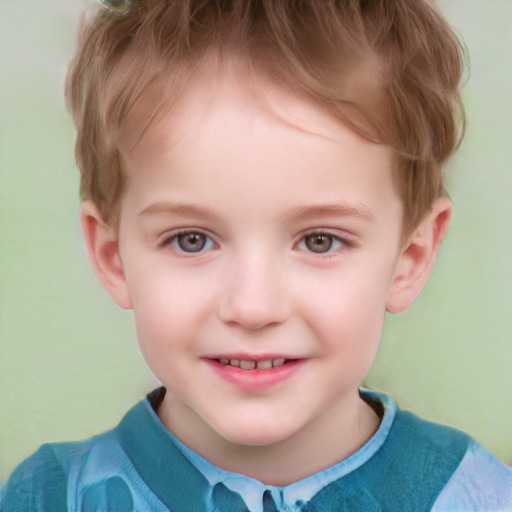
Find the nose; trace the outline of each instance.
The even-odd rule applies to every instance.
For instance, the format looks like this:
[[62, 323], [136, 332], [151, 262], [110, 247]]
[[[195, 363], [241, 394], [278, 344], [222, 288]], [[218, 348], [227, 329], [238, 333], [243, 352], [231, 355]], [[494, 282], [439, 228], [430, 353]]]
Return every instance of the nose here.
[[242, 258], [227, 270], [229, 276], [226, 280], [219, 306], [219, 316], [222, 321], [229, 324], [235, 324], [250, 330], [259, 330], [269, 326], [276, 325], [286, 322], [290, 314], [290, 304], [289, 291], [286, 286], [284, 272], [279, 265], [267, 258], [252, 255], [246, 258]]

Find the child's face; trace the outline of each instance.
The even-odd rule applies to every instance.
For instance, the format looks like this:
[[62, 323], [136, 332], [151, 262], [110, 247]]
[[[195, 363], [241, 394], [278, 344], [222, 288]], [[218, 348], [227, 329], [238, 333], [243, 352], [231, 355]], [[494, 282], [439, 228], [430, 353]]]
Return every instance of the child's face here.
[[134, 148], [124, 152], [124, 167], [130, 179], [121, 205], [119, 239], [129, 305], [133, 307], [139, 341], [150, 368], [169, 391], [166, 401], [178, 422], [193, 431], [195, 423], [208, 426], [218, 437], [243, 445], [268, 445], [311, 430], [321, 421], [343, 417], [359, 406], [358, 387], [372, 363], [379, 343], [387, 299], [401, 247], [402, 206], [392, 182], [392, 151], [387, 147], [367, 142], [312, 104], [278, 87], [260, 84], [259, 96], [252, 92], [241, 74], [229, 69], [224, 75], [193, 81], [177, 109], [152, 127]]

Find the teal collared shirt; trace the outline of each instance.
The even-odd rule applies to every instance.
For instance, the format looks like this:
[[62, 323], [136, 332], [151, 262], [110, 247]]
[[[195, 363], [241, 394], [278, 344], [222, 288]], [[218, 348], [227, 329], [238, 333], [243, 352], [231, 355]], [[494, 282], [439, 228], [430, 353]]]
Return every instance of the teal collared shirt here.
[[80, 511], [96, 512], [131, 511], [187, 511], [257, 512], [284, 511], [422, 511], [487, 511], [512, 510], [512, 469], [502, 464], [467, 435], [453, 429], [427, 422], [397, 408], [395, 402], [386, 395], [361, 389], [361, 397], [382, 414], [379, 429], [369, 441], [347, 459], [295, 483], [281, 487], [269, 486], [246, 476], [225, 471], [213, 465], [176, 439], [163, 425], [155, 412], [165, 393], [161, 387], [128, 412], [119, 425], [112, 430], [83, 442], [45, 445], [16, 469], [3, 492], [1, 511], [8, 512], [24, 510], [41, 512]]

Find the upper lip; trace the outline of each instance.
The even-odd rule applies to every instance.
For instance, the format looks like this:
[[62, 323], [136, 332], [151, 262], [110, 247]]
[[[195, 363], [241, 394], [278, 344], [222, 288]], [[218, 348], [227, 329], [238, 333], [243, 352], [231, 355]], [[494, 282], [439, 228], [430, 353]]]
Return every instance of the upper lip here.
[[287, 355], [279, 354], [253, 354], [231, 353], [228, 354], [220, 354], [206, 357], [209, 359], [226, 359], [233, 360], [231, 359], [250, 361], [262, 361], [280, 359], [290, 360], [301, 359], [297, 357], [291, 357]]

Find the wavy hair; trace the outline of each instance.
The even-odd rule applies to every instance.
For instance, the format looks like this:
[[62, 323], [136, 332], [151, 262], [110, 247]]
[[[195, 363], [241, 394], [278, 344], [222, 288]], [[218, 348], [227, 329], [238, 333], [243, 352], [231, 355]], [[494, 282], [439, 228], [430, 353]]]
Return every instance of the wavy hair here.
[[125, 182], [121, 165], [119, 143], [121, 132], [129, 127], [135, 138], [158, 116], [178, 100], [195, 68], [213, 51], [226, 58], [233, 55], [244, 60], [252, 71], [311, 98], [367, 139], [394, 147], [396, 156], [394, 181], [404, 206], [404, 231], [409, 232], [429, 209], [436, 198], [445, 194], [442, 168], [460, 142], [464, 129], [464, 114], [460, 93], [460, 84], [465, 65], [463, 46], [435, 6], [426, 0], [138, 0], [119, 16], [100, 9], [89, 21], [83, 21], [74, 58], [71, 63], [66, 82], [66, 100], [77, 129], [76, 155], [81, 174], [81, 198], [94, 200], [106, 222], [114, 220]]

